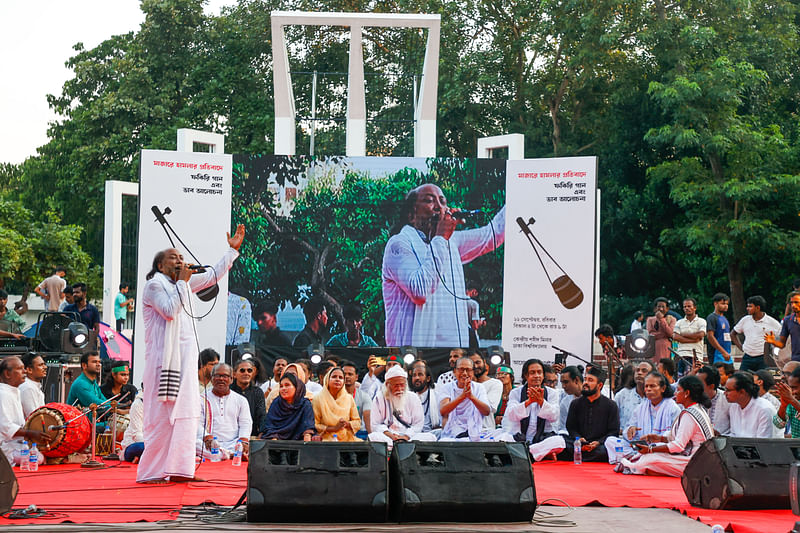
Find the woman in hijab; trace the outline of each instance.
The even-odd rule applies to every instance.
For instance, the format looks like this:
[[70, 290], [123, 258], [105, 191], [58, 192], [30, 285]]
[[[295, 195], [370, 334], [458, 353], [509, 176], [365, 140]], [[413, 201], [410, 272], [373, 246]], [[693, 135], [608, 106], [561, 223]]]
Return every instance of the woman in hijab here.
[[322, 390], [314, 398], [312, 404], [318, 433], [322, 436], [322, 441], [361, 441], [354, 435], [361, 428], [361, 421], [352, 395], [347, 392], [344, 386], [344, 374], [342, 368], [334, 367], [325, 376]]
[[[297, 377], [299, 382], [305, 384], [306, 380], [305, 376], [306, 376], [303, 366], [297, 363], [291, 363], [284, 368], [282, 376], [288, 373], [293, 374]], [[279, 387], [273, 387], [267, 396], [266, 395], [265, 406], [266, 410], [269, 411], [271, 404], [279, 395]], [[314, 395], [305, 387], [305, 396], [309, 401], [313, 400]]]
[[279, 382], [278, 397], [272, 402], [261, 430], [260, 438], [278, 440], [299, 440], [310, 441], [312, 436], [315, 432], [315, 425], [314, 412], [310, 402], [305, 396], [306, 392], [304, 382], [294, 374], [284, 372]]

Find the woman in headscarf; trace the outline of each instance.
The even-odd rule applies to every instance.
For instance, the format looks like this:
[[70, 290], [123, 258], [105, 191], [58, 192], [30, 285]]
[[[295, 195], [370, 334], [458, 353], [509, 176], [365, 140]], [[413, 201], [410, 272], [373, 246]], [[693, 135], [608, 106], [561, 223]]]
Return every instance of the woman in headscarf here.
[[316, 428], [323, 441], [361, 441], [354, 435], [361, 428], [361, 421], [352, 395], [347, 392], [344, 386], [344, 374], [342, 368], [334, 367], [325, 376], [323, 383], [323, 388], [314, 398], [312, 403], [316, 422]]
[[[305, 371], [302, 365], [297, 363], [291, 363], [285, 367], [281, 376], [281, 377], [287, 373], [294, 374], [301, 383], [305, 384], [306, 380], [306, 376]], [[272, 403], [279, 395], [279, 387], [277, 386], [271, 389], [265, 400], [265, 408], [268, 412]], [[304, 387], [305, 391], [304, 395], [309, 401], [313, 400], [314, 396], [308, 389]], [[278, 382], [281, 380], [278, 377]]]
[[315, 422], [314, 413], [311, 403], [305, 396], [306, 392], [304, 383], [295, 374], [284, 372], [277, 388], [279, 396], [272, 402], [261, 430], [260, 438], [280, 440], [299, 440], [310, 441], [315, 431]]

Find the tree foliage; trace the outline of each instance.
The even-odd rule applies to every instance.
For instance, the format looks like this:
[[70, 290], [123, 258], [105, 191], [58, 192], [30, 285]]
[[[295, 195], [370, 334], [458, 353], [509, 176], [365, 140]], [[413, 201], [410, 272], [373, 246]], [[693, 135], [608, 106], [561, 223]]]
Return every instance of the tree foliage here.
[[[68, 65], [75, 74], [49, 102], [60, 118], [49, 127], [49, 142], [20, 167], [0, 167], [0, 190], [24, 203], [36, 220], [61, 219], [85, 227], [81, 242], [97, 262], [101, 261], [103, 184], [108, 179], [136, 181], [140, 148], [173, 149], [176, 128], [189, 127], [225, 133], [227, 153], [272, 153], [273, 119], [270, 26], [270, 10], [436, 13], [442, 16], [436, 161], [473, 156], [478, 137], [506, 133], [524, 133], [527, 157], [598, 155], [602, 196], [601, 259], [602, 320], [627, 326], [633, 307], [648, 309], [652, 298], [663, 294], [677, 301], [685, 295], [701, 296], [699, 313], [711, 312], [708, 295], [720, 291], [733, 293], [735, 315], [741, 315], [744, 295], [762, 293], [780, 309], [797, 258], [800, 76], [797, 2], [792, 0], [668, 1], [572, 0], [568, 1], [472, 0], [347, 0], [307, 1], [243, 0], [217, 17], [203, 14], [201, 0], [142, 0], [146, 19], [138, 31], [110, 38], [89, 51], [78, 43]], [[412, 149], [412, 99], [422, 71], [425, 31], [366, 27], [364, 37], [369, 153], [380, 155], [411, 155]], [[320, 73], [316, 104], [319, 116], [336, 120], [316, 123], [315, 157], [344, 153], [345, 75], [348, 49], [346, 30], [333, 27], [287, 28], [295, 100], [300, 117], [311, 115], [311, 74]], [[315, 252], [291, 240], [304, 231], [328, 229], [343, 239], [350, 228], [328, 228], [310, 214], [312, 207], [330, 206], [357, 189], [334, 191], [323, 183], [298, 205], [308, 227], [280, 226], [284, 240], [264, 241], [312, 265], [326, 245], [304, 236]], [[308, 154], [310, 121], [298, 121], [297, 153]], [[256, 220], [259, 201], [238, 207], [235, 216]], [[275, 269], [263, 285], [277, 292], [283, 272]], [[338, 270], [330, 269], [307, 278], [329, 284]], [[374, 184], [376, 199], [393, 198], [394, 192]], [[257, 226], [257, 235], [268, 237], [268, 226]], [[365, 217], [347, 220], [351, 224], [370, 224]], [[247, 266], [254, 272], [268, 259]]]

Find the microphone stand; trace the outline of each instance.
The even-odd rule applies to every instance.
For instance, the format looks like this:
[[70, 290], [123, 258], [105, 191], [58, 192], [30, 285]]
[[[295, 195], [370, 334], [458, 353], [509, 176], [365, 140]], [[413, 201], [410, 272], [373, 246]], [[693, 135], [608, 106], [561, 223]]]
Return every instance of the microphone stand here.
[[564, 354], [567, 356], [571, 356], [583, 362], [588, 365], [591, 365], [596, 366], [595, 364], [584, 359], [577, 355], [553, 345], [551, 345], [551, 347], [559, 352]]
[[[173, 211], [167, 206], [162, 213], [156, 205], [152, 205], [151, 210], [156, 217], [156, 221], [161, 224], [162, 228], [165, 232], [173, 248], [175, 248], [175, 244], [170, 233], [171, 232], [197, 264], [201, 264], [200, 260], [195, 256], [172, 227], [166, 219], [164, 215], [169, 214]], [[217, 296], [219, 292], [219, 287], [215, 280], [215, 284], [202, 290], [197, 292], [197, 296], [200, 300], [208, 302]], [[197, 270], [198, 274], [201, 271]]]
[[615, 377], [614, 364], [615, 362], [622, 369], [623, 364], [617, 355], [613, 347], [608, 342], [604, 342], [603, 345], [605, 349], [604, 351], [606, 355], [610, 378], [610, 397], [613, 399], [615, 387], [615, 383], [616, 375]]
[[81, 464], [81, 468], [105, 468], [106, 466], [103, 462], [96, 460], [95, 452], [96, 438], [96, 432], [97, 412], [98, 404], [91, 404], [90, 409], [92, 413], [91, 429], [90, 456], [85, 462]]
[[110, 453], [102, 457], [107, 460], [121, 460], [117, 452], [117, 413], [118, 402], [124, 400], [131, 392], [127, 392], [117, 400], [111, 401], [112, 413], [112, 445]]

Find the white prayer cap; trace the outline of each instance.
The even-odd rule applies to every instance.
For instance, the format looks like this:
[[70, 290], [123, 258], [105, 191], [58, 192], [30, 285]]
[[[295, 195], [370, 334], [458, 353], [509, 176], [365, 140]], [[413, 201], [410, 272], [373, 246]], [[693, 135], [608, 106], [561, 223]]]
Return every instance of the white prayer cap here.
[[401, 377], [407, 380], [407, 375], [405, 370], [400, 365], [396, 365], [387, 370], [385, 376], [385, 382], [393, 378]]

